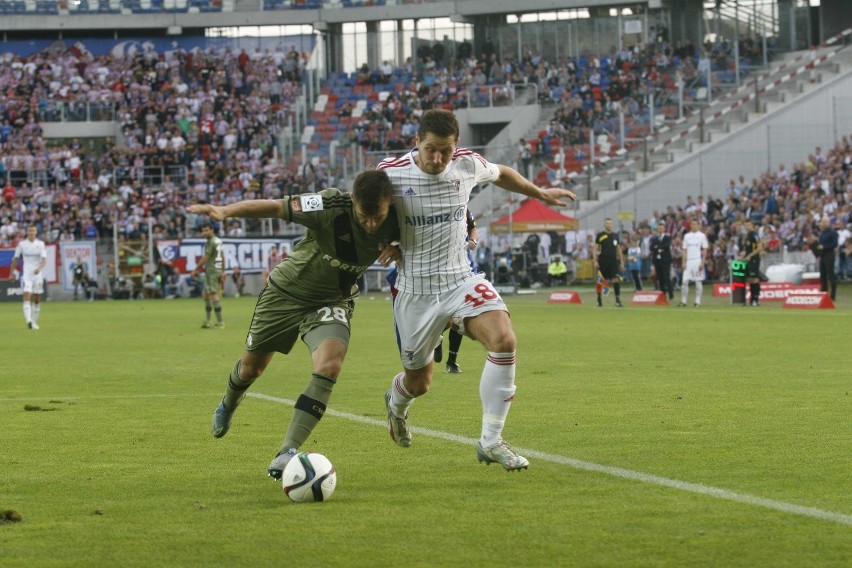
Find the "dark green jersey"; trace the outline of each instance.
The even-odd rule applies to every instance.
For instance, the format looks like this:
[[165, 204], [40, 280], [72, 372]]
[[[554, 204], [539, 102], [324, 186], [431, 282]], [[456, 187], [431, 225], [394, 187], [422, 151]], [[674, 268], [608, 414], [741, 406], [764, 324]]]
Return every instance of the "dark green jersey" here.
[[208, 275], [216, 273], [219, 274], [224, 270], [224, 258], [222, 244], [222, 240], [215, 236], [208, 238], [205, 245], [204, 254], [207, 259], [204, 267], [205, 271]]
[[[354, 297], [358, 294], [356, 281], [379, 256], [379, 243], [388, 243], [398, 239], [398, 225], [395, 209], [391, 207], [388, 217], [374, 234], [367, 233], [354, 218], [351, 195], [331, 187], [319, 193], [287, 197], [284, 201], [287, 211], [285, 219], [305, 226], [308, 230], [304, 238], [296, 245], [287, 258], [276, 267], [269, 276], [268, 284], [284, 296], [303, 303], [327, 302]], [[293, 211], [293, 203], [300, 205], [301, 211]]]

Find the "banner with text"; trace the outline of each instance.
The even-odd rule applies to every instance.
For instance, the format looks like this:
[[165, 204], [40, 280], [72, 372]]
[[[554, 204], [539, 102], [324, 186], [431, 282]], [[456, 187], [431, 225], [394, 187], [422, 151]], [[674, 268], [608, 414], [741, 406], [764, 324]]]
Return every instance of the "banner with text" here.
[[[773, 283], [765, 282], [761, 284], [760, 301], [783, 301], [789, 296], [818, 293], [820, 290], [820, 286], [811, 284], [799, 285], [788, 283]], [[714, 297], [729, 297], [731, 293], [731, 284], [714, 284], [713, 291]], [[747, 300], [750, 299], [750, 291], [748, 285], [746, 286]]]
[[[289, 239], [277, 239], [223, 238], [223, 251], [226, 271], [230, 272], [238, 265], [244, 274], [260, 273], [267, 269], [271, 250], [275, 249], [280, 252], [283, 246], [284, 251], [288, 253], [295, 245], [296, 241]], [[198, 261], [203, 257], [206, 239], [194, 239], [170, 240], [160, 240], [155, 243], [162, 259], [169, 262], [176, 271], [183, 274], [191, 272], [198, 266]]]
[[73, 241], [60, 243], [60, 262], [62, 277], [63, 290], [67, 292], [73, 292], [74, 287], [73, 282], [73, 275], [78, 262], [86, 267], [86, 273], [91, 280], [97, 281], [97, 272], [96, 243], [93, 241]]

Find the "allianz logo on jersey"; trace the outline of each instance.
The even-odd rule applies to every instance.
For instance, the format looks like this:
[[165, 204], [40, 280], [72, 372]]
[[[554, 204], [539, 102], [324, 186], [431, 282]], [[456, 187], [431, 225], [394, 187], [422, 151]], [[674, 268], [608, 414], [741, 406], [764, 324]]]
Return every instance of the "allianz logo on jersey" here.
[[367, 265], [355, 265], [344, 262], [325, 253], [322, 258], [328, 262], [334, 268], [348, 272], [359, 273], [366, 271], [369, 266]]
[[437, 224], [462, 221], [466, 218], [466, 205], [461, 205], [452, 213], [439, 213], [431, 215], [404, 215], [405, 225], [413, 226], [417, 227], [422, 226], [436, 225]]

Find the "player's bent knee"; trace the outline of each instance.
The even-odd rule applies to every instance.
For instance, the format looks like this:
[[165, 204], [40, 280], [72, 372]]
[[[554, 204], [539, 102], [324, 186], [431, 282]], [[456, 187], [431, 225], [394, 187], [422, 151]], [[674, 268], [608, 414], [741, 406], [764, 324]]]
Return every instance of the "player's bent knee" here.
[[335, 379], [340, 375], [343, 363], [343, 358], [337, 359], [336, 358], [331, 360], [322, 361], [315, 365], [314, 372], [323, 376]]
[[259, 364], [253, 361], [248, 361], [243, 358], [240, 368], [240, 379], [245, 380], [243, 381], [255, 380], [261, 376], [266, 368], [266, 363]]

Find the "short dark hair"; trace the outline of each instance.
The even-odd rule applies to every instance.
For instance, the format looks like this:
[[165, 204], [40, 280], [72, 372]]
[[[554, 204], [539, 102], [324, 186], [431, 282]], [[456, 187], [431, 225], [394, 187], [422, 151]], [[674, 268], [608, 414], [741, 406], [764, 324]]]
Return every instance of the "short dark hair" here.
[[392, 202], [393, 198], [393, 186], [391, 181], [386, 172], [382, 170], [367, 170], [358, 174], [353, 183], [352, 198], [366, 215], [372, 216], [377, 214], [382, 204]]
[[213, 229], [213, 225], [211, 222], [207, 221], [201, 223], [198, 228], [200, 230], [207, 228]]
[[443, 138], [451, 136], [458, 140], [460, 131], [458, 122], [454, 114], [450, 111], [439, 109], [430, 109], [423, 114], [420, 120], [420, 124], [418, 134], [421, 140], [430, 133]]

